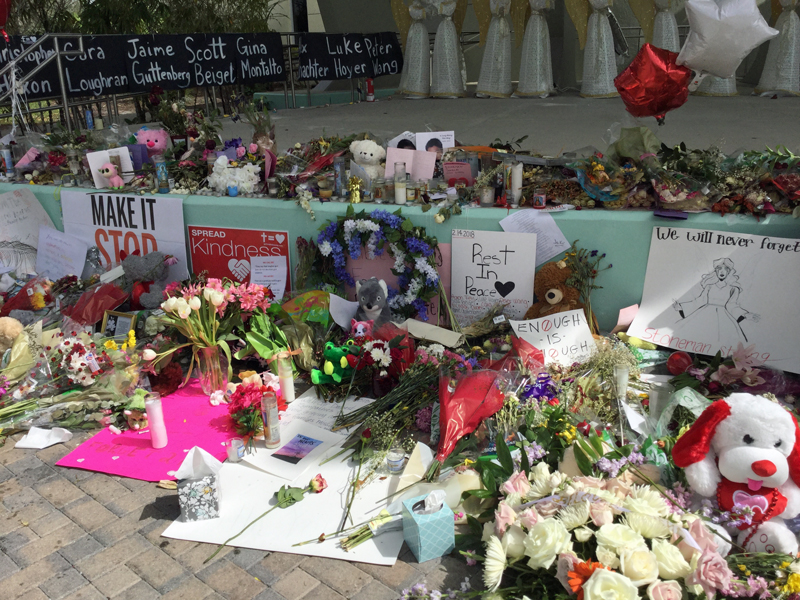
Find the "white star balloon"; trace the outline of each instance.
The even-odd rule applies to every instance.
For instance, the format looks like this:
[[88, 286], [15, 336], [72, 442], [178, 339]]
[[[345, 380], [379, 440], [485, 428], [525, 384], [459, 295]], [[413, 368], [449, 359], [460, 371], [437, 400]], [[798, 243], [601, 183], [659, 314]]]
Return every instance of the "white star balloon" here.
[[734, 76], [739, 65], [752, 50], [764, 42], [778, 35], [778, 31], [770, 27], [761, 14], [755, 0], [688, 0], [685, 5], [687, 17], [690, 25], [690, 32], [678, 57], [677, 63], [702, 72], [725, 78]]

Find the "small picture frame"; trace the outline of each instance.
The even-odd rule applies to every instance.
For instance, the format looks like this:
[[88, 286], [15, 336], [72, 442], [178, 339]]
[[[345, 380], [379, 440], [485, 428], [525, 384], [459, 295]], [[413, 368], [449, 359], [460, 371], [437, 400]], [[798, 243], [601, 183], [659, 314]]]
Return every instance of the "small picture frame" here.
[[124, 341], [128, 336], [129, 332], [135, 328], [137, 317], [136, 313], [126, 313], [107, 310], [104, 315], [100, 333], [105, 337], [113, 339], [116, 341]]

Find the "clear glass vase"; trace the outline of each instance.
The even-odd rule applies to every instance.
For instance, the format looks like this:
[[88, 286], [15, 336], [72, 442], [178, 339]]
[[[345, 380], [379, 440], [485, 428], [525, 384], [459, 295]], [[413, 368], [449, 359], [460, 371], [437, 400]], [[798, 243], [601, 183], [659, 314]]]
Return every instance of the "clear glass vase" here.
[[224, 392], [228, 383], [228, 360], [224, 353], [220, 350], [219, 346], [213, 346], [200, 349], [197, 354], [197, 373], [203, 393], [209, 395], [216, 391], [220, 390]]

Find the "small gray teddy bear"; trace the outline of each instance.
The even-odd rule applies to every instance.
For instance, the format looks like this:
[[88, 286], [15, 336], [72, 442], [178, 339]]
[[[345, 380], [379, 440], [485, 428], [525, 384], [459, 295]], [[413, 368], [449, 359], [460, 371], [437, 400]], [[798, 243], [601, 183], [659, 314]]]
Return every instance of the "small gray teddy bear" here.
[[122, 266], [125, 272], [125, 276], [128, 286], [132, 287], [134, 283], [141, 281], [152, 281], [148, 292], [142, 294], [139, 299], [141, 306], [147, 309], [154, 309], [159, 307], [164, 300], [163, 295], [167, 276], [168, 266], [165, 262], [165, 256], [163, 252], [155, 251], [144, 256], [128, 255], [122, 262]]
[[388, 303], [388, 288], [386, 282], [373, 277], [369, 279], [362, 279], [356, 283], [356, 293], [359, 306], [356, 313], [355, 319], [358, 321], [373, 321], [373, 328], [376, 329], [386, 323], [391, 321], [391, 312]]

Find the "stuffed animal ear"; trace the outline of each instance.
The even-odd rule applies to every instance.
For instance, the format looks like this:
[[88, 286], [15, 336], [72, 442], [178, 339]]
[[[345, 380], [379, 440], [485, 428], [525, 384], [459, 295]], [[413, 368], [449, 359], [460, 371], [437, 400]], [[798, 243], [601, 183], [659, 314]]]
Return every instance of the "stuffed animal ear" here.
[[360, 280], [356, 282], [355, 286], [356, 290], [356, 294], [357, 294], [361, 291], [360, 290], [362, 283], [365, 280]]
[[357, 321], [355, 319], [351, 319], [351, 329], [356, 326]]
[[685, 468], [702, 461], [711, 450], [711, 442], [716, 431], [717, 426], [731, 414], [731, 407], [723, 400], [717, 400], [710, 405], [690, 428], [676, 443], [672, 451], [673, 459], [677, 467]]
[[378, 283], [383, 291], [385, 297], [388, 297], [388, 287], [386, 283], [382, 278]]
[[795, 427], [795, 434], [796, 436], [795, 443], [791, 452], [787, 459], [789, 467], [789, 471], [790, 477], [796, 485], [800, 486], [800, 428], [794, 414], [790, 413], [789, 414]]

